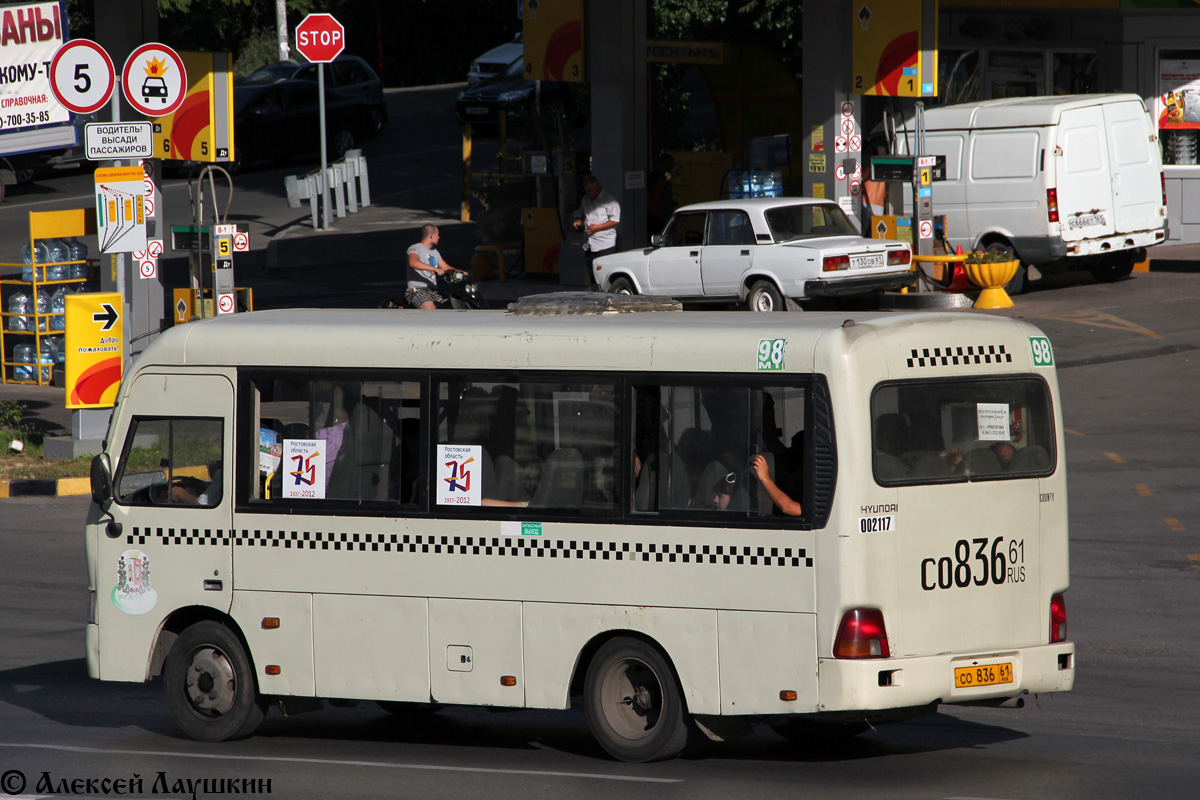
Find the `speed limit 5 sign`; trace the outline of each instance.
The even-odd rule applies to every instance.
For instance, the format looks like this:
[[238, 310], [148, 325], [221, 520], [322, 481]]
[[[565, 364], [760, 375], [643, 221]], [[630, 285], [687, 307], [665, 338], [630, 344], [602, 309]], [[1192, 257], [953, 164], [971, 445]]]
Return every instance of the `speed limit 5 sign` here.
[[65, 43], [56, 51], [50, 66], [52, 92], [61, 105], [77, 114], [90, 114], [104, 106], [110, 99], [115, 87], [115, 69], [111, 59], [103, 47], [93, 41], [85, 39], [74, 39]]

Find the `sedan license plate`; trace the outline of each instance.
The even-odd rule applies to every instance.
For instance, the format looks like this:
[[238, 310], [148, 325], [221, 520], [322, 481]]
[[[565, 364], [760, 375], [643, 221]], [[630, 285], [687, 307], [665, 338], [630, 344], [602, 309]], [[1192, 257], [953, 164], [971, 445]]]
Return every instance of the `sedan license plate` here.
[[852, 255], [850, 258], [850, 269], [882, 267], [886, 266], [886, 253], [874, 253], [862, 255]]
[[474, 116], [480, 116], [488, 114], [488, 108], [484, 107], [466, 107], [466, 114]]
[[1013, 671], [1011, 661], [1003, 663], [954, 668], [955, 687], [960, 689], [1013, 683]]

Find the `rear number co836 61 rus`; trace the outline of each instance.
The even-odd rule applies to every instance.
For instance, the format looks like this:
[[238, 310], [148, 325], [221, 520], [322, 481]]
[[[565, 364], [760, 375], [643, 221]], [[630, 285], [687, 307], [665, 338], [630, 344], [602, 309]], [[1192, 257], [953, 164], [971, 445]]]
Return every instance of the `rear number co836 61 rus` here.
[[939, 558], [930, 557], [922, 559], [920, 567], [921, 589], [928, 591], [939, 589], [964, 588], [971, 586], [1000, 585], [1007, 583], [1020, 583], [1025, 580], [1024, 551], [1024, 541], [1015, 539], [1007, 540], [1001, 535], [991, 540], [986, 538], [960, 539], [955, 543], [953, 557], [946, 555]]

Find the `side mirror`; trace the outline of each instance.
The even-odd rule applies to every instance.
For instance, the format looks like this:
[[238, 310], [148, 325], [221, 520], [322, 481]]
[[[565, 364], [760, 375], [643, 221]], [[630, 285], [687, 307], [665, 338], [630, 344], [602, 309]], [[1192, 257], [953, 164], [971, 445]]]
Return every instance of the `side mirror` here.
[[91, 462], [90, 475], [90, 489], [93, 502], [106, 509], [113, 499], [113, 490], [111, 466], [108, 455], [104, 452], [95, 456]]
[[659, 233], [651, 236], [650, 242], [653, 247], [662, 247], [662, 237]]

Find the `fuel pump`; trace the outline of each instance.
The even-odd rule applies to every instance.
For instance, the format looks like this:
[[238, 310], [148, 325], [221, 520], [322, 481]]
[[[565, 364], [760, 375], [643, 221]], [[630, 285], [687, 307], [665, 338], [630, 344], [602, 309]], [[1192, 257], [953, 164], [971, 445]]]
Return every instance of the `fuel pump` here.
[[[233, 263], [235, 236], [248, 234], [247, 223], [229, 224], [225, 222], [232, 195], [232, 178], [223, 167], [207, 164], [200, 172], [196, 181], [196, 191], [193, 197], [193, 180], [189, 178], [189, 197], [194, 215], [194, 225], [172, 227], [172, 247], [189, 255], [189, 286], [175, 292], [174, 313], [176, 323], [234, 313], [239, 309], [235, 285]], [[229, 187], [224, 210], [218, 209], [215, 173], [223, 174]], [[211, 198], [211, 223], [206, 222], [204, 193], [206, 180]]]
[[[871, 167], [872, 180], [892, 183], [907, 183], [911, 190], [911, 215], [906, 221], [902, 217], [895, 220], [898, 226], [909, 224], [914, 255], [931, 257], [934, 253], [935, 231], [936, 222], [932, 200], [932, 183], [945, 177], [945, 155], [926, 155], [925, 150], [924, 103], [918, 100], [915, 105], [915, 128], [910, 152], [901, 154], [878, 155], [872, 158]], [[924, 286], [930, 277], [921, 263], [921, 274], [926, 280], [919, 282], [918, 287]], [[904, 136], [904, 149], [909, 151], [908, 136]], [[896, 139], [892, 136], [892, 150], [898, 149]]]

